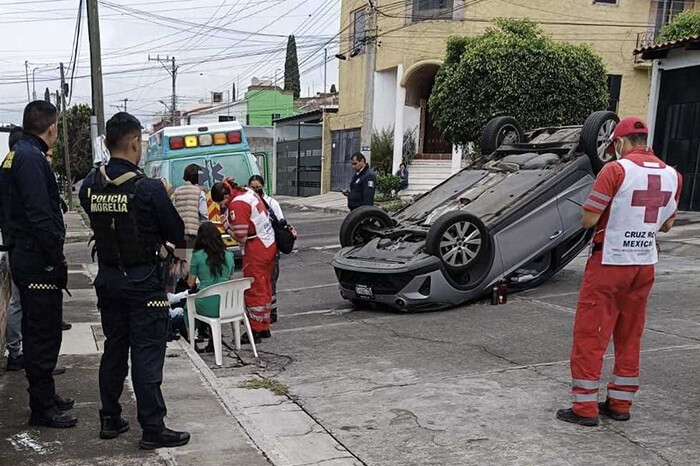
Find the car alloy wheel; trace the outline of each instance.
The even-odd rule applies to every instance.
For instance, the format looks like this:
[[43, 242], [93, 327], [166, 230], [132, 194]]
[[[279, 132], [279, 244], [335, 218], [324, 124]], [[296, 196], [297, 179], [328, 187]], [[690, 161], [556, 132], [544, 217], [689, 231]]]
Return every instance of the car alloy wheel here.
[[612, 138], [617, 122], [611, 119], [603, 123], [598, 133], [597, 146], [597, 152], [599, 158], [603, 164], [607, 163], [614, 158], [614, 154], [608, 154], [606, 150], [612, 141]]
[[440, 246], [440, 254], [444, 262], [453, 267], [461, 267], [469, 265], [478, 255], [482, 245], [482, 240], [480, 231], [475, 225], [468, 221], [462, 221], [454, 224], [446, 230], [441, 239]]
[[605, 151], [609, 146], [616, 127], [619, 121], [619, 117], [614, 112], [606, 111], [598, 111], [593, 113], [587, 118], [582, 127], [580, 136], [579, 147], [588, 156], [594, 174], [598, 174], [605, 164], [615, 160], [614, 154], [609, 154]]
[[506, 125], [500, 130], [498, 137], [498, 146], [505, 144], [508, 145], [519, 143], [520, 139], [520, 132], [515, 126], [511, 125]]

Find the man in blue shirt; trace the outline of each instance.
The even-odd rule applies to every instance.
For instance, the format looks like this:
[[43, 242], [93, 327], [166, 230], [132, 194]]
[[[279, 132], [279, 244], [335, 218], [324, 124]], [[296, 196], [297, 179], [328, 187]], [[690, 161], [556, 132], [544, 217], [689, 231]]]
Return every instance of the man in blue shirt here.
[[363, 205], [373, 205], [376, 188], [376, 180], [375, 175], [368, 165], [365, 157], [362, 153], [356, 152], [351, 159], [351, 163], [356, 172], [352, 179], [349, 190], [343, 191], [343, 194], [348, 197], [348, 206], [351, 211]]

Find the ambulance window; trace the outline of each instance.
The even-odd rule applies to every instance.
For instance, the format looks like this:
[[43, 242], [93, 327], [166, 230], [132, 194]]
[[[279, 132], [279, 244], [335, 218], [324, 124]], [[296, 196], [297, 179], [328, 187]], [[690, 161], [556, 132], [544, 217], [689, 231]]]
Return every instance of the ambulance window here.
[[248, 158], [245, 152], [219, 156], [212, 156], [210, 159], [210, 172], [212, 183], [221, 181], [226, 177], [233, 177], [240, 186], [246, 185], [251, 175], [254, 174], [252, 167], [248, 164]]

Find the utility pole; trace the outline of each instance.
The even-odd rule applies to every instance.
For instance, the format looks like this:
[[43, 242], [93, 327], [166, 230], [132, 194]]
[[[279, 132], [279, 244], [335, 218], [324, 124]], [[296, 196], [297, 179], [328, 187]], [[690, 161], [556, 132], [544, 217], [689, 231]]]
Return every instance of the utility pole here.
[[369, 164], [371, 157], [371, 141], [373, 130], [374, 79], [374, 73], [376, 65], [377, 25], [377, 10], [372, 0], [368, 0], [368, 20], [366, 36], [363, 41], [366, 48], [365, 63], [365, 86], [363, 116], [363, 122], [360, 135], [361, 151]]
[[124, 98], [123, 100], [124, 104], [123, 109], [124, 112], [127, 112], [127, 103], [129, 99], [128, 98]]
[[155, 58], [151, 58], [149, 54], [148, 61], [156, 61], [160, 63], [172, 77], [172, 90], [170, 110], [171, 112], [171, 125], [175, 126], [176, 110], [177, 101], [176, 90], [176, 82], [177, 72], [179, 68], [176, 64], [176, 60], [174, 56], [170, 57], [167, 56], [162, 60], [159, 55]]
[[323, 92], [321, 93], [325, 94], [326, 93], [327, 85], [327, 48], [324, 48], [324, 79]]
[[35, 85], [35, 74], [36, 70], [40, 67], [34, 67], [32, 71], [32, 100], [35, 101], [37, 100]]
[[28, 74], [29, 62], [27, 61], [25, 61], [25, 72], [26, 82], [27, 92], [28, 102], [31, 102], [30, 90], [29, 85], [29, 72]]
[[61, 92], [61, 98], [63, 137], [64, 160], [65, 164], [66, 190], [69, 210], [73, 208], [72, 187], [72, 180], [70, 168], [70, 159], [68, 139], [67, 121], [66, 116], [67, 111], [66, 106], [66, 88], [64, 68], [64, 64], [60, 62]]
[[[96, 120], [97, 130], [97, 135], [105, 134], [104, 106], [103, 85], [102, 75], [100, 35], [98, 9], [98, 0], [87, 0], [87, 16], [90, 48], [91, 70], [92, 102], [92, 113]], [[93, 147], [95, 146], [93, 140]]]

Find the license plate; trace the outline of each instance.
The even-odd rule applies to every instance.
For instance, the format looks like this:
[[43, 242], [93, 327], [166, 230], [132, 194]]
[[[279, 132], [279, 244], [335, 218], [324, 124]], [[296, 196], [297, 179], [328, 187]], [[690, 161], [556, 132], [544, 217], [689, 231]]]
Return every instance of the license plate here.
[[374, 298], [374, 296], [372, 288], [368, 286], [364, 285], [356, 285], [355, 287], [355, 291], [357, 298], [362, 299], [366, 299], [370, 300]]

